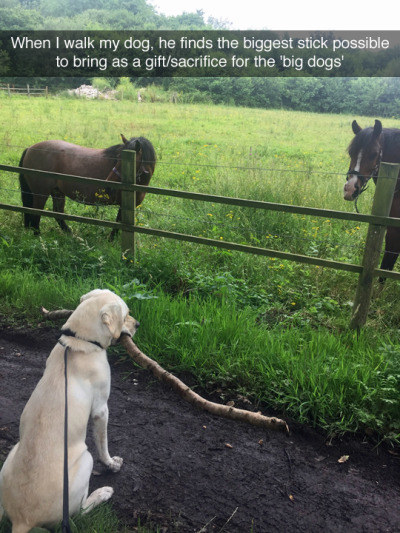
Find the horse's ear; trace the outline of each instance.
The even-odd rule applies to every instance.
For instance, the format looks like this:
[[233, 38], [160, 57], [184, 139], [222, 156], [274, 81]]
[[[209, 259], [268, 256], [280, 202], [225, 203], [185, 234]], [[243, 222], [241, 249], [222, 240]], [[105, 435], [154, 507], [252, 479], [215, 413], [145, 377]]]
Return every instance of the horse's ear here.
[[121, 133], [120, 136], [121, 134], [121, 138], [124, 144], [127, 145], [129, 142], [124, 135], [124, 134]]
[[356, 120], [353, 120], [352, 124], [352, 128], [353, 132], [355, 135], [361, 131], [362, 129], [358, 124]]
[[134, 151], [136, 151], [138, 154], [142, 149], [141, 144], [139, 140], [136, 140], [133, 147]]
[[374, 128], [373, 131], [373, 135], [374, 137], [378, 137], [381, 135], [382, 131], [382, 125], [381, 121], [377, 120], [375, 120]]

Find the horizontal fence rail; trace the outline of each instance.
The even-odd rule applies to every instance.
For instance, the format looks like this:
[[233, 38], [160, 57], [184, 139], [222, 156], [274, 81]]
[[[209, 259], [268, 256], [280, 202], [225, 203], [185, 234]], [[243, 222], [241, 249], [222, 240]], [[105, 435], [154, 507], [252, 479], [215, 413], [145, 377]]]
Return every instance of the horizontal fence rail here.
[[237, 198], [232, 197], [216, 196], [202, 193], [198, 193], [169, 189], [157, 188], [149, 186], [137, 185], [133, 185], [132, 189], [138, 191], [186, 199], [196, 200], [245, 207], [284, 212], [287, 213], [338, 219], [358, 222], [363, 223], [373, 223], [378, 225], [400, 227], [400, 218], [377, 216], [333, 210], [324, 209], [299, 206], [288, 204], [283, 204]]
[[139, 226], [135, 226], [134, 231], [140, 233], [190, 242], [200, 244], [212, 246], [230, 251], [232, 250], [264, 256], [271, 257], [275, 257], [284, 260], [289, 260], [302, 263], [352, 272], [361, 273], [362, 267], [354, 264], [323, 259], [287, 252], [283, 252], [271, 249], [239, 244], [227, 241], [223, 241], [162, 230]]
[[48, 93], [48, 89], [47, 85], [45, 88], [32, 87], [28, 84], [23, 87], [14, 87], [8, 84], [5, 86], [0, 86], [0, 90], [7, 91], [9, 97], [13, 94], [24, 94], [29, 96], [44, 95], [47, 99]]
[[49, 210], [41, 210], [39, 209], [0, 203], [0, 209], [36, 215], [58, 219], [63, 219], [76, 222], [85, 223], [93, 225], [108, 227], [114, 229], [123, 229], [126, 231], [134, 232], [136, 230], [132, 227], [126, 227], [121, 223], [90, 217], [86, 217], [57, 212]]
[[0, 164], [0, 170], [18, 173], [29, 174], [34, 176], [46, 178], [50, 177], [56, 180], [59, 179], [64, 181], [88, 184], [92, 184], [101, 188], [105, 186], [113, 188], [117, 190], [132, 189], [133, 185], [129, 186], [123, 184], [119, 182], [109, 181], [93, 178], [84, 177], [75, 175], [70, 175], [27, 168], [9, 165]]

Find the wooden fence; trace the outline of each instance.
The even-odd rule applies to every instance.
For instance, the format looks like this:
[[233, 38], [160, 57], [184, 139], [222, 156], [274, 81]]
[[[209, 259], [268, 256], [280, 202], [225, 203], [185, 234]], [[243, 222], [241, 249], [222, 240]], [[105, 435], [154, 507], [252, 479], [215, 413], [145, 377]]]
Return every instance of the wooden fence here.
[[[274, 203], [152, 187], [136, 184], [136, 152], [125, 150], [122, 154], [121, 182], [115, 182], [28, 169], [7, 165], [0, 165], [0, 170], [48, 177], [81, 183], [89, 183], [100, 189], [109, 188], [121, 191], [121, 222], [116, 222], [25, 207], [0, 203], [0, 209], [33, 214], [118, 229], [122, 230], [122, 251], [135, 256], [135, 233], [139, 233], [174, 239], [231, 250], [336, 269], [360, 274], [353, 310], [351, 327], [360, 328], [366, 320], [371, 297], [373, 278], [379, 276], [400, 280], [400, 273], [378, 269], [378, 263], [386, 226], [400, 227], [400, 218], [392, 218], [388, 216], [400, 168], [400, 164], [381, 163], [376, 188], [371, 215]], [[325, 259], [241, 244], [135, 225], [135, 215], [136, 191], [193, 200], [225, 204], [229, 205], [300, 214], [309, 216], [352, 221], [359, 223], [368, 223], [369, 227], [361, 265]]]
[[4, 86], [0, 86], [0, 91], [7, 91], [8, 96], [12, 96], [14, 94], [22, 94], [30, 96], [43, 96], [48, 97], [48, 85], [44, 88], [31, 87], [28, 83], [25, 87], [16, 87], [12, 85], [8, 84]]

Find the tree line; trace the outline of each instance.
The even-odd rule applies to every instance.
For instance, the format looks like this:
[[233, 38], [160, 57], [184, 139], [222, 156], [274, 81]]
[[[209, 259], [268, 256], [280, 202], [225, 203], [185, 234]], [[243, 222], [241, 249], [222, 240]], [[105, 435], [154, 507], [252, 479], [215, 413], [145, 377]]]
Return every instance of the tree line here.
[[[279, 108], [322, 113], [346, 113], [371, 116], [400, 117], [400, 78], [366, 78], [362, 77], [352, 78], [291, 78], [281, 77], [276, 78], [165, 78], [157, 81], [166, 90], [173, 90], [184, 95], [186, 101], [212, 103], [261, 108]], [[140, 84], [153, 83], [155, 80], [141, 79]]]
[[211, 18], [206, 20], [201, 10], [191, 13], [186, 13], [176, 16], [167, 16], [158, 13], [154, 7], [145, 0], [126, 0], [122, 3], [118, 0], [98, 0], [94, 2], [90, 0], [47, 0], [0, 0], [0, 29], [7, 30], [18, 30], [22, 29], [37, 30], [131, 30], [135, 29], [146, 30], [155, 30], [159, 29], [170, 30], [187, 29], [187, 30], [208, 28], [213, 29], [224, 26], [223, 22]]

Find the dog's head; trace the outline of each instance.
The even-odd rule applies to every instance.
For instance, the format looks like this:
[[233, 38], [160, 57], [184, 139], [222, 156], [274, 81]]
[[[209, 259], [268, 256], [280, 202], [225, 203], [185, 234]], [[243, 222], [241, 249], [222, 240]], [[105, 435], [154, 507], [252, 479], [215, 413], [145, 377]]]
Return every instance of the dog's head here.
[[68, 329], [74, 333], [76, 339], [80, 339], [98, 343], [104, 348], [117, 341], [123, 334], [134, 335], [140, 323], [130, 316], [128, 307], [122, 299], [114, 293], [108, 290], [104, 290], [96, 289], [82, 296], [80, 305], [76, 309], [69, 318], [62, 329]]

